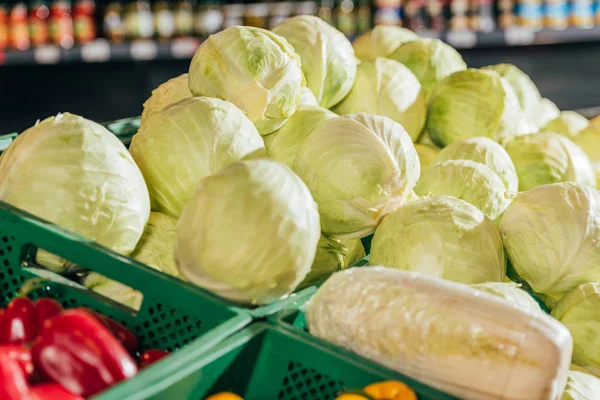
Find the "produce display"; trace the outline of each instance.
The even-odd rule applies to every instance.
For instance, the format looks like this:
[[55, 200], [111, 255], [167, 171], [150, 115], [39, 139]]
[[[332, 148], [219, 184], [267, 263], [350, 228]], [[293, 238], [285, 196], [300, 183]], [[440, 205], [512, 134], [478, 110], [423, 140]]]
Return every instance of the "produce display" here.
[[[454, 48], [398, 27], [378, 27], [351, 42], [340, 32], [312, 15], [288, 19], [271, 31], [236, 25], [209, 37], [196, 51], [187, 73], [166, 81], [150, 94], [129, 148], [101, 124], [67, 113], [48, 118], [21, 133], [0, 157], [0, 201], [21, 209], [119, 253], [108, 260], [131, 257], [154, 269], [137, 268], [148, 276], [170, 275], [196, 295], [204, 291], [222, 306], [244, 311], [248, 321], [268, 316], [297, 291], [313, 296], [297, 316], [303, 340], [353, 355], [356, 363], [370, 363], [400, 379], [355, 389], [336, 380], [324, 399], [310, 391], [297, 397], [318, 400], [430, 400], [429, 394], [472, 400], [599, 400], [600, 322], [598, 288], [600, 284], [600, 180], [600, 124], [570, 111], [560, 111], [519, 67], [506, 63], [470, 69]], [[86, 308], [65, 309], [50, 300], [17, 298], [10, 302], [0, 320], [0, 399], [77, 399], [91, 396], [135, 375], [138, 370], [169, 355], [161, 349], [140, 349], [134, 334], [122, 325]], [[46, 268], [91, 290], [136, 311], [142, 310], [142, 292], [40, 249], [35, 249], [35, 268]], [[211, 400], [256, 400], [220, 380], [202, 393]]]

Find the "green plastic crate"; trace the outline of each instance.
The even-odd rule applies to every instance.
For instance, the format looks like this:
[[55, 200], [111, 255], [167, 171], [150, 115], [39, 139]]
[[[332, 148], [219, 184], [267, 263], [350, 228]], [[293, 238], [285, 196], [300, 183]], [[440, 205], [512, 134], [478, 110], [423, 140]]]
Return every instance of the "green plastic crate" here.
[[[210, 395], [224, 391], [234, 392], [247, 400], [332, 400], [344, 389], [359, 389], [371, 383], [392, 379], [403, 381], [416, 391], [420, 400], [454, 400], [455, 398], [444, 394], [388, 369], [339, 349], [310, 336], [296, 333], [274, 326], [262, 323], [256, 323], [225, 340], [196, 359], [182, 355], [179, 359], [173, 358], [167, 368], [147, 370], [140, 373], [138, 381], [128, 381], [114, 388], [111, 399], [126, 399], [130, 400], [149, 399], [155, 400], [182, 399], [202, 400]], [[109, 400], [109, 397], [100, 396], [94, 400]], [[142, 386], [141, 381], [150, 383]]]

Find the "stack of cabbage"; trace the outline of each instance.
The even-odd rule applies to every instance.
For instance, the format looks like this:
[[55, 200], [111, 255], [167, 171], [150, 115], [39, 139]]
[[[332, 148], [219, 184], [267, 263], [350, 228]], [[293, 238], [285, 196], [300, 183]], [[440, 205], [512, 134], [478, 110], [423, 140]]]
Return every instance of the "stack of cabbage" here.
[[[552, 102], [543, 98], [527, 75], [509, 63], [471, 70], [452, 47], [396, 27], [379, 27], [357, 39], [353, 47], [344, 35], [314, 16], [288, 18], [272, 32], [252, 27], [233, 27], [208, 38], [195, 53], [188, 72], [159, 86], [145, 104], [141, 124], [128, 152], [106, 129], [86, 119], [66, 114], [45, 120], [23, 133], [0, 159], [0, 199], [79, 233], [114, 250], [236, 302], [250, 305], [271, 303], [303, 287], [324, 282], [306, 311], [311, 333], [464, 399], [555, 400], [565, 391], [565, 399], [593, 399], [580, 394], [598, 384], [592, 376], [568, 371], [571, 362], [594, 373], [600, 373], [600, 295], [600, 196], [595, 188], [600, 162], [600, 127], [571, 112], [560, 112]], [[133, 307], [139, 307], [138, 292], [91, 273], [83, 284]], [[70, 264], [40, 250], [37, 261], [62, 273]], [[360, 240], [373, 235], [368, 267], [346, 269], [366, 254]], [[545, 298], [554, 318], [544, 313], [521, 285]]]

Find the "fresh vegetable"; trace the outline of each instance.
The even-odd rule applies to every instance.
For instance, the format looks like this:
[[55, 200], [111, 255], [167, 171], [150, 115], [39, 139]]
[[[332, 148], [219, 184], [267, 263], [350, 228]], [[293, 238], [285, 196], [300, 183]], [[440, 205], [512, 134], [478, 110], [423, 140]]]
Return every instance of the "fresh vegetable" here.
[[534, 300], [532, 296], [520, 288], [520, 285], [513, 282], [487, 282], [483, 283], [471, 285], [475, 289], [491, 294], [500, 298], [513, 306], [524, 310], [533, 312], [536, 311], [541, 311], [539, 304]]
[[182, 100], [193, 96], [189, 88], [188, 74], [183, 74], [165, 82], [152, 91], [151, 95], [143, 105], [143, 111], [141, 117], [142, 121], [146, 119], [151, 115], [159, 112], [168, 106]]
[[398, 381], [390, 381], [392, 380], [370, 384], [363, 389], [367, 394], [373, 397], [377, 400], [384, 400], [388, 399], [395, 400], [418, 400], [413, 390], [403, 383]]
[[496, 72], [507, 81], [517, 95], [521, 109], [528, 114], [536, 112], [542, 99], [540, 92], [529, 76], [513, 64], [502, 63], [500, 64], [492, 65], [485, 67]]
[[352, 45], [345, 35], [317, 16], [301, 15], [292, 18], [288, 18], [274, 28], [273, 32], [285, 38], [300, 57], [302, 70], [306, 79], [307, 86], [314, 94], [319, 104], [325, 108], [331, 108], [341, 101], [348, 93], [354, 84], [357, 68], [357, 63]]
[[44, 376], [57, 383], [72, 393], [86, 397], [97, 393], [115, 384], [120, 381], [134, 376], [137, 372], [137, 368], [132, 358], [115, 337], [92, 315], [84, 310], [77, 309], [65, 311], [46, 322], [40, 334], [37, 338], [32, 348], [32, 354], [35, 365]]
[[91, 271], [83, 280], [83, 285], [94, 292], [95, 292], [116, 302], [124, 305], [136, 311], [140, 309], [142, 303], [143, 297], [142, 293], [130, 287], [108, 278], [100, 274]]
[[581, 149], [566, 137], [553, 133], [541, 133], [537, 134], [520, 136], [512, 139], [506, 144], [506, 149], [515, 166], [519, 181], [519, 191], [525, 191], [541, 185], [560, 182], [574, 182], [594, 187], [596, 186], [595, 174], [589, 159]]
[[371, 246], [370, 264], [419, 272], [458, 282], [470, 284], [502, 280], [506, 270], [506, 262], [500, 236], [494, 224], [484, 216], [482, 212], [467, 202], [448, 196], [422, 198], [408, 203], [385, 217], [375, 232]]
[[132, 140], [130, 151], [141, 170], [148, 185], [153, 210], [158, 211], [177, 218], [193, 195], [198, 184], [203, 177], [212, 175], [229, 165], [256, 152], [264, 152], [264, 144], [255, 127], [242, 111], [229, 102], [213, 98], [203, 97], [196, 97], [179, 102], [149, 117], [142, 125]]
[[263, 29], [251, 27], [234, 26], [212, 35], [200, 45], [193, 57], [189, 71], [189, 87], [194, 96], [217, 97], [231, 102], [243, 111], [254, 124], [261, 135], [266, 135], [279, 129], [294, 112], [300, 96], [301, 87], [306, 85], [301, 68], [300, 58], [294, 51], [293, 47], [282, 37]]
[[540, 129], [544, 127], [551, 121], [560, 116], [560, 111], [558, 107], [553, 102], [546, 98], [542, 98], [535, 109], [530, 113], [530, 117], [533, 123]]
[[[103, 126], [79, 116], [66, 113], [48, 118], [22, 133], [0, 157], [0, 200], [26, 211], [85, 237], [126, 256], [132, 252], [141, 236], [150, 212], [150, 203], [146, 184], [139, 169], [121, 141]], [[63, 272], [71, 265], [67, 261], [39, 250], [36, 257], [38, 263], [55, 271]]]
[[0, 345], [0, 354], [7, 356], [11, 359], [17, 362], [20, 368], [26, 379], [29, 379], [33, 376], [34, 370], [31, 353], [28, 347], [21, 345]]
[[471, 160], [485, 165], [498, 175], [502, 180], [509, 194], [518, 192], [518, 178], [516, 169], [509, 155], [503, 147], [496, 142], [488, 138], [480, 137], [476, 137], [456, 142], [455, 142], [441, 150], [433, 160], [431, 164], [449, 160]]
[[600, 240], [600, 198], [598, 192], [594, 189], [573, 183], [559, 183], [540, 186], [519, 194], [506, 210], [499, 224], [499, 228], [505, 248], [515, 270], [531, 287], [537, 293], [563, 294], [583, 283], [600, 281], [600, 248], [597, 244]]
[[452, 47], [438, 39], [429, 39], [424, 38], [412, 40], [401, 45], [387, 57], [393, 60], [399, 61], [411, 70], [420, 82], [427, 98], [437, 83], [451, 74], [457, 71], [465, 70], [467, 67], [460, 54]]
[[120, 323], [102, 314], [88, 308], [82, 307], [77, 309], [92, 315], [108, 329], [111, 333], [123, 346], [131, 355], [135, 354], [139, 349], [139, 343], [137, 338], [130, 330]]
[[364, 61], [359, 65], [355, 83], [351, 91], [333, 110], [340, 115], [358, 113], [368, 113], [388, 117], [401, 124], [411, 137], [413, 141], [417, 140], [424, 126], [426, 117], [426, 105], [424, 93], [418, 80], [410, 70], [399, 62], [383, 58], [378, 58], [372, 61]]
[[565, 391], [560, 400], [596, 400], [600, 392], [600, 379], [594, 376], [578, 371], [569, 371], [567, 379], [567, 383]]
[[359, 59], [364, 61], [373, 60], [379, 57], [387, 57], [402, 44], [418, 38], [416, 34], [410, 30], [396, 26], [378, 25], [371, 30], [361, 35], [353, 41], [353, 45], [356, 55]]
[[297, 107], [306, 106], [310, 105], [311, 106], [319, 106], [319, 104], [315, 96], [309, 88], [305, 87], [301, 88], [301, 93], [300, 98], [297, 104]]
[[336, 117], [336, 114], [324, 108], [317, 106], [299, 106], [297, 110], [291, 118], [287, 121], [285, 125], [276, 132], [272, 134], [273, 138], [265, 142], [268, 155], [273, 159], [282, 162], [292, 168], [298, 150], [302, 144], [320, 123], [328, 119]]
[[434, 148], [421, 144], [416, 143], [414, 146], [417, 152], [421, 168], [423, 169], [429, 166], [436, 157], [438, 151]]
[[584, 116], [572, 111], [562, 111], [559, 116], [547, 123], [541, 130], [543, 132], [548, 132], [557, 133], [569, 137], [576, 136], [579, 132], [588, 127], [589, 121]]
[[151, 349], [144, 352], [140, 355], [139, 367], [142, 369], [147, 367], [152, 364], [162, 359], [170, 354], [168, 351], [155, 349]]
[[204, 400], [243, 400], [243, 398], [233, 393], [227, 392], [223, 392], [208, 397]]
[[[255, 160], [236, 163], [224, 169], [220, 173], [203, 179], [179, 220], [177, 231], [176, 254], [181, 272], [189, 281], [234, 301], [251, 304], [264, 304], [288, 295], [308, 274], [314, 258], [320, 234], [317, 206], [305, 184], [284, 164], [268, 160]], [[260, 238], [260, 246], [255, 242]]]
[[489, 218], [493, 220], [499, 217], [510, 203], [513, 195], [507, 191], [503, 181], [495, 172], [483, 164], [469, 160], [448, 160], [433, 165], [423, 170], [420, 178], [414, 189], [417, 196], [436, 195], [445, 195], [452, 196], [471, 203], [479, 209]]
[[57, 301], [53, 299], [44, 297], [39, 299], [35, 301], [35, 310], [39, 324], [40, 328], [42, 327], [45, 321], [57, 315], [63, 311], [63, 306]]
[[29, 390], [25, 376], [19, 365], [19, 363], [8, 354], [4, 352], [0, 352], [0, 399], [5, 400], [32, 400], [30, 395]]
[[9, 344], [20, 345], [25, 344], [33, 340], [39, 333], [41, 326], [36, 309], [35, 304], [27, 298], [16, 298], [10, 301], [0, 322], [0, 344]]
[[410, 138], [401, 125], [388, 118], [366, 114], [353, 114], [329, 119], [320, 124], [304, 142], [297, 153], [293, 169], [306, 183], [319, 207], [321, 219], [321, 229], [326, 236], [343, 239], [352, 239], [364, 237], [373, 232], [383, 217], [404, 203], [419, 177], [420, 171], [418, 157]]
[[597, 188], [600, 183], [600, 124], [591, 124], [586, 128], [578, 132], [575, 136], [571, 137], [572, 141], [581, 148], [588, 157], [590, 161], [596, 177], [596, 182]]
[[84, 400], [84, 397], [74, 394], [64, 389], [61, 385], [54, 383], [44, 383], [31, 387], [30, 390], [31, 400]]
[[560, 323], [546, 314], [526, 312], [488, 296], [478, 296], [476, 290], [467, 286], [420, 274], [379, 267], [366, 268], [353, 268], [333, 274], [319, 289], [308, 306], [306, 316], [311, 334], [347, 349], [456, 397], [467, 400], [495, 399], [528, 399], [553, 400], [559, 397], [565, 384], [571, 357], [572, 339], [567, 329]]

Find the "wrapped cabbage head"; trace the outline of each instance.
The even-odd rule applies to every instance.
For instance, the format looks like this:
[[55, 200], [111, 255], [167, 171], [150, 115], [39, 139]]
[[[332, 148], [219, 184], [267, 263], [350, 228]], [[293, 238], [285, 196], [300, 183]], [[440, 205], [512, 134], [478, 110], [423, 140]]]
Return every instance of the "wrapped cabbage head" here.
[[270, 138], [265, 141], [267, 152], [272, 159], [285, 163], [288, 167], [292, 167], [297, 153], [300, 146], [304, 141], [320, 123], [328, 119], [336, 117], [336, 114], [324, 108], [317, 106], [300, 106], [294, 114], [286, 123], [283, 127], [273, 134], [268, 136]]
[[417, 196], [438, 195], [444, 195], [451, 196], [464, 200], [478, 208], [491, 220], [496, 220], [509, 205], [514, 195], [508, 192], [501, 178], [486, 165], [469, 160], [448, 160], [430, 166], [422, 171], [420, 179], [414, 189]]
[[309, 88], [305, 87], [301, 88], [301, 93], [300, 98], [297, 104], [297, 108], [305, 105], [318, 106], [319, 106], [319, 104], [315, 96]]
[[568, 374], [567, 379], [567, 384], [564, 392], [560, 400], [596, 400], [600, 392], [600, 379], [592, 375], [583, 372], [570, 370]]
[[429, 166], [436, 157], [438, 152], [436, 148], [431, 147], [421, 144], [414, 144], [415, 148], [417, 152], [419, 159], [421, 168], [425, 168]]
[[560, 323], [545, 313], [525, 311], [464, 285], [422, 274], [380, 267], [349, 269], [335, 273], [316, 292], [306, 310], [306, 320], [311, 334], [385, 366], [459, 399], [472, 400], [554, 400], [559, 398], [565, 386], [572, 350], [572, 339], [567, 329]]
[[503, 63], [500, 64], [492, 65], [485, 67], [496, 72], [506, 80], [514, 90], [518, 98], [522, 110], [529, 114], [535, 112], [542, 98], [540, 92], [529, 76], [513, 64]]
[[513, 138], [507, 142], [505, 147], [515, 166], [518, 177], [520, 191], [525, 191], [541, 185], [560, 182], [574, 182], [589, 186], [596, 187], [596, 177], [589, 159], [580, 147], [564, 136], [554, 133], [539, 133], [541, 134], [524, 135]]
[[181, 273], [191, 282], [230, 300], [247, 304], [266, 304], [290, 294], [304, 279], [309, 272], [314, 259], [320, 235], [318, 210], [306, 185], [284, 164], [274, 161], [262, 159], [235, 163], [216, 174], [203, 179], [179, 220], [177, 228], [176, 255]]
[[402, 125], [413, 141], [417, 140], [424, 126], [426, 117], [426, 104], [424, 93], [418, 80], [410, 70], [399, 62], [383, 58], [378, 58], [372, 61], [365, 61], [359, 65], [355, 83], [347, 97], [332, 110], [340, 115], [356, 113], [369, 113], [388, 117]]
[[354, 40], [353, 44], [356, 55], [356, 57], [363, 61], [368, 61], [376, 59], [378, 57], [387, 57], [402, 44], [418, 38], [416, 34], [410, 30], [396, 26], [378, 25], [371, 30], [361, 35]]
[[551, 132], [560, 134], [569, 137], [576, 136], [581, 131], [588, 127], [589, 123], [588, 119], [578, 113], [571, 111], [562, 111], [559, 116], [547, 123], [541, 130], [543, 132]]
[[530, 113], [530, 117], [532, 118], [532, 122], [539, 128], [541, 129], [547, 125], [551, 121], [559, 117], [561, 113], [558, 107], [553, 102], [546, 98], [542, 98], [535, 109]]
[[279, 129], [294, 112], [301, 93], [301, 89], [305, 84], [300, 58], [289, 43], [283, 38], [267, 30], [251, 27], [234, 26], [212, 35], [201, 44], [194, 55], [189, 70], [189, 87], [194, 96], [214, 97], [229, 101], [241, 109], [254, 124], [261, 135], [267, 135]]
[[436, 163], [449, 160], [471, 160], [485, 165], [498, 175], [502, 180], [509, 193], [516, 193], [518, 190], [518, 176], [514, 165], [509, 155], [503, 147], [496, 142], [488, 138], [482, 137], [476, 137], [456, 142], [446, 147], [439, 152], [432, 163]]
[[482, 212], [467, 202], [448, 196], [437, 196], [422, 198], [408, 203], [386, 216], [375, 232], [371, 246], [370, 264], [423, 273], [466, 284], [501, 281], [506, 273], [506, 261], [500, 236], [496, 227]]
[[520, 108], [517, 96], [511, 86], [496, 72], [489, 70], [468, 69], [463, 71], [457, 71], [440, 82], [434, 89], [430, 96], [427, 121], [426, 127], [434, 142], [442, 147], [457, 141], [480, 136], [486, 137], [499, 141], [511, 136], [536, 132], [538, 128], [530, 121], [526, 117]]
[[162, 272], [183, 279], [176, 265], [174, 252], [175, 246], [177, 219], [167, 215], [157, 212], [151, 212], [149, 219], [143, 234], [131, 257], [148, 266]]
[[517, 308], [532, 312], [541, 311], [540, 307], [536, 300], [524, 290], [520, 289], [520, 285], [513, 282], [487, 282], [485, 283], [475, 284], [471, 286], [476, 289], [493, 295], [498, 297]]
[[[566, 326], [570, 331], [574, 341], [574, 347], [572, 361], [575, 364], [583, 367], [592, 373], [597, 375], [600, 374], [600, 282], [591, 282], [580, 285], [564, 295], [552, 310], [552, 315]], [[600, 396], [600, 390], [595, 394]]]
[[467, 66], [459, 53], [452, 47], [438, 39], [431, 39], [423, 38], [410, 41], [403, 44], [387, 57], [393, 60], [399, 61], [411, 70], [420, 82], [427, 98], [436, 84], [444, 78], [457, 71], [465, 70]]
[[153, 210], [175, 217], [179, 217], [184, 207], [191, 198], [198, 184], [203, 177], [217, 173], [223, 168], [245, 157], [265, 151], [263, 140], [252, 123], [242, 111], [229, 102], [215, 98], [195, 97], [174, 104], [144, 120], [137, 134], [133, 137], [130, 147], [130, 152], [140, 168], [148, 186]]
[[322, 231], [327, 236], [342, 239], [357, 239], [371, 234], [385, 215], [404, 203], [419, 177], [420, 171], [418, 156], [410, 138], [401, 125], [388, 118], [369, 114], [354, 114], [328, 119], [320, 124], [304, 142], [298, 151], [294, 163], [293, 169], [306, 183], [319, 207]]
[[[45, 119], [23, 132], [0, 157], [0, 200], [71, 231], [121, 254], [128, 255], [133, 251], [142, 234], [150, 213], [150, 202], [147, 187], [139, 168], [121, 141], [104, 127], [94, 122], [73, 114], [66, 113]], [[36, 257], [38, 263], [57, 272], [63, 272], [70, 266], [69, 262], [40, 250]]]
[[573, 183], [559, 183], [540, 186], [519, 194], [506, 210], [500, 222], [499, 227], [503, 242], [513, 267], [520, 277], [525, 280], [536, 293], [564, 294], [582, 283], [600, 281], [600, 247], [596, 244], [600, 242], [600, 196], [595, 189]]
[[300, 57], [303, 71], [306, 81], [307, 87], [312, 91], [320, 105], [325, 108], [331, 108], [342, 100], [348, 93], [352, 87], [356, 76], [357, 62], [352, 45], [345, 35], [317, 16], [302, 15], [286, 19], [272, 30], [273, 32], [285, 38]]
[[143, 109], [141, 119], [144, 120], [151, 114], [162, 111], [166, 107], [187, 98], [193, 97], [193, 96], [189, 88], [188, 74], [183, 74], [165, 82], [152, 91], [151, 97], [147, 99], [143, 106]]
[[91, 271], [83, 280], [83, 285], [94, 292], [99, 294], [111, 300], [126, 306], [134, 310], [139, 311], [143, 300], [143, 294], [140, 292], [130, 287], [108, 278], [100, 274]]
[[588, 157], [590, 161], [596, 177], [596, 182], [597, 188], [600, 183], [600, 124], [590, 124], [589, 126], [581, 131], [571, 138], [572, 141], [581, 148]]

